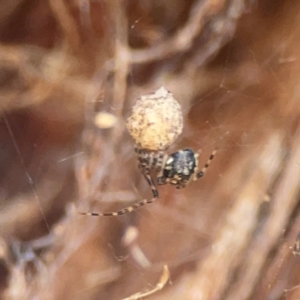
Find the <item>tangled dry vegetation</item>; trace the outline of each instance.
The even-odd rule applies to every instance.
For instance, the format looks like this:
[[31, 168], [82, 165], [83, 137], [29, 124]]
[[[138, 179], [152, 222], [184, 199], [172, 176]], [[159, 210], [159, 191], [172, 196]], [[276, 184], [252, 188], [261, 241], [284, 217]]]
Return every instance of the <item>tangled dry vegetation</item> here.
[[[299, 185], [300, 173], [300, 97], [299, 84], [300, 2], [283, 0], [164, 0], [99, 1], [95, 0], [3, 0], [0, 4], [0, 102], [1, 106], [0, 131], [1, 150], [0, 219], [0, 267], [1, 299], [106, 299], [170, 299], [175, 300], [300, 299], [300, 260], [291, 250], [300, 227]], [[78, 211], [110, 211], [122, 208], [137, 200], [151, 197], [151, 191], [137, 168], [133, 142], [126, 129], [125, 121], [137, 97], [149, 93], [161, 86], [169, 88], [184, 109], [184, 127], [182, 137], [168, 150], [175, 151], [186, 146], [203, 150], [198, 163], [203, 164], [215, 146], [220, 149], [205, 177], [180, 191], [168, 186], [159, 188], [160, 200], [133, 213], [117, 217], [95, 217], [79, 216]]]

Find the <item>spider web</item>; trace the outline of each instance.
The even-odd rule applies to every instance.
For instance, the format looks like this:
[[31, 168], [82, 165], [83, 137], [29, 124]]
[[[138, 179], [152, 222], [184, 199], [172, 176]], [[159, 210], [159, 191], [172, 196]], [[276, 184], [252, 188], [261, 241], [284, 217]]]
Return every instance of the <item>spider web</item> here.
[[[65, 150], [63, 146], [46, 150], [49, 145], [41, 136], [44, 131], [37, 131], [31, 139], [24, 140], [18, 130], [22, 124], [15, 115], [5, 114], [2, 119], [12, 147], [4, 152], [14, 151], [14, 162], [18, 167], [16, 173], [25, 180], [17, 190], [3, 188], [3, 224], [9, 224], [8, 219], [14, 212], [20, 219], [21, 203], [35, 203], [31, 207], [37, 208], [37, 212], [31, 215], [45, 229], [32, 233], [6, 230], [11, 234], [25, 240], [31, 240], [46, 234], [52, 235], [54, 224], [63, 224], [70, 242], [58, 256], [59, 263], [52, 264], [52, 270], [63, 270], [68, 259], [72, 258], [86, 264], [86, 268], [79, 264], [77, 269], [95, 277], [87, 284], [87, 288], [79, 288], [78, 294], [91, 300], [99, 292], [106, 299], [117, 299], [153, 287], [165, 264], [169, 265], [173, 286], [154, 294], [153, 299], [174, 299], [172, 293], [189, 281], [194, 288], [193, 279], [198, 278], [198, 283], [203, 289], [203, 294], [196, 290], [197, 299], [205, 299], [204, 290], [212, 286], [222, 295], [221, 299], [240, 299], [241, 295], [254, 299], [260, 292], [264, 295], [272, 294], [274, 300], [283, 295], [289, 300], [299, 294], [297, 264], [289, 255], [289, 249], [299, 227], [298, 207], [296, 201], [290, 203], [285, 219], [278, 218], [285, 235], [276, 230], [265, 249], [259, 242], [267, 237], [264, 233], [269, 223], [270, 216], [283, 216], [273, 213], [272, 199], [281, 185], [280, 169], [289, 171], [285, 164], [296, 150], [297, 114], [297, 100], [288, 102], [288, 98], [297, 98], [297, 84], [288, 75], [298, 73], [294, 42], [296, 34], [289, 28], [285, 37], [271, 37], [265, 40], [266, 30], [251, 36], [250, 29], [238, 29], [235, 35], [204, 68], [197, 68], [191, 71], [189, 66], [181, 68], [182, 76], [166, 76], [166, 70], [177, 69], [177, 62], [171, 60], [162, 73], [143, 86], [140, 71], [133, 68], [130, 74], [128, 94], [123, 109], [118, 106], [117, 95], [125, 98], [123, 87], [116, 93], [115, 82], [108, 76], [105, 87], [96, 86], [101, 82], [102, 70], [93, 78], [91, 86], [92, 94], [87, 93], [84, 111], [87, 117], [81, 129], [93, 133], [94, 141], [87, 147], [81, 140], [79, 149], [74, 141], [70, 142], [70, 148]], [[135, 98], [141, 94], [150, 92], [162, 85], [169, 89], [183, 106], [185, 124], [182, 136], [168, 151], [177, 151], [188, 146], [201, 151], [198, 165], [203, 166], [214, 147], [218, 147], [218, 154], [204, 178], [179, 191], [169, 186], [159, 188], [160, 198], [156, 203], [140, 209], [131, 215], [114, 219], [83, 219], [78, 217], [76, 209], [64, 211], [65, 204], [78, 199], [80, 208], [103, 211], [107, 208], [121, 208], [130, 204], [135, 200], [151, 197], [151, 191], [137, 169], [133, 142], [124, 130], [126, 117]], [[248, 230], [242, 231], [244, 223], [234, 230], [227, 230], [226, 216], [230, 216], [249, 177], [252, 173], [264, 174], [264, 161], [273, 168], [261, 193], [261, 204], [256, 204], [254, 216], [246, 215], [242, 219], [250, 219]], [[120, 144], [114, 146], [114, 141], [106, 132], [93, 127], [94, 116], [102, 109], [118, 116], [120, 126], [115, 134], [125, 134]], [[219, 270], [211, 267], [214, 251], [219, 250], [217, 241], [233, 241], [232, 250], [239, 249], [234, 260], [225, 252], [217, 264], [229, 271], [226, 276]], [[88, 197], [82, 199], [79, 195], [85, 187], [83, 183], [77, 194], [64, 191], [64, 185], [75, 179], [66, 170], [73, 169], [75, 164], [77, 182], [84, 179], [88, 182]], [[228, 281], [205, 282], [201, 271], [202, 263], [209, 270], [216, 270]], [[91, 19], [85, 17], [91, 12], [90, 1], [82, 1], [84, 12], [81, 22], [90, 27]], [[85, 163], [93, 165], [94, 176], [83, 178], [82, 167]], [[45, 160], [61, 167], [57, 172], [47, 174]], [[128, 28], [133, 32], [143, 21], [143, 17], [131, 21]], [[237, 235], [233, 240], [218, 237], [224, 232]], [[126, 241], [132, 227], [136, 230], [134, 238], [131, 242]], [[274, 52], [270, 51], [278, 39], [281, 43]], [[49, 199], [60, 199], [67, 198], [59, 205]], [[252, 273], [251, 262], [257, 269], [256, 277]], [[53, 247], [53, 239], [48, 239], [47, 247]], [[274, 147], [274, 151], [263, 155], [265, 150]], [[255, 250], [257, 257], [267, 262], [255, 261]], [[231, 265], [222, 265], [227, 257]], [[4, 183], [15, 177], [13, 172]], [[58, 181], [64, 182], [54, 191]], [[75, 254], [78, 249], [82, 251], [82, 255]], [[47, 156], [52, 150], [55, 156]], [[105, 173], [109, 164], [109, 176]], [[243, 241], [239, 234], [247, 237]], [[34, 155], [28, 155], [31, 148]], [[296, 171], [290, 171], [292, 178]], [[298, 165], [295, 158], [293, 165]], [[46, 178], [45, 183], [39, 178]], [[240, 244], [234, 242], [240, 239]]]

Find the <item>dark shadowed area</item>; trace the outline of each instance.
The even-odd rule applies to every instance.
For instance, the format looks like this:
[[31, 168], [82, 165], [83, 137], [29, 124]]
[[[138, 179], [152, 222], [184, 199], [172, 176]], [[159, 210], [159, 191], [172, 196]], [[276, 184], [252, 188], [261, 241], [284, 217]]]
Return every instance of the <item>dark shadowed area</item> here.
[[[126, 0], [2, 0], [0, 6], [0, 299], [85, 300], [133, 300], [140, 299], [163, 300], [296, 300], [300, 297], [300, 245], [293, 247], [300, 228], [300, 2], [283, 0]], [[166, 151], [170, 153], [189, 147], [200, 151], [199, 168], [203, 166], [214, 149], [219, 148], [204, 177], [179, 190], [169, 185], [159, 186], [159, 200], [122, 216], [110, 217], [84, 216], [78, 212], [103, 212], [119, 210], [143, 199], [152, 199], [151, 189], [138, 168], [134, 142], [126, 128], [126, 121], [137, 98], [154, 91], [163, 86], [170, 91], [182, 106], [184, 118], [183, 134]]]

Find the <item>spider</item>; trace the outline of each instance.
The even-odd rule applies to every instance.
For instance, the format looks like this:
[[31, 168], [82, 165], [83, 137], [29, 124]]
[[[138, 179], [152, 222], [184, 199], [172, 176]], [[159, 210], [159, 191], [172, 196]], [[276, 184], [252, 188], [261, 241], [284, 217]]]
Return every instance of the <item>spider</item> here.
[[186, 148], [173, 153], [170, 156], [163, 151], [154, 151], [143, 149], [136, 147], [135, 150], [138, 156], [138, 166], [151, 188], [153, 197], [150, 199], [144, 199], [118, 211], [102, 213], [87, 212], [79, 213], [83, 215], [94, 216], [119, 216], [133, 211], [141, 206], [155, 202], [159, 198], [159, 194], [154, 182], [152, 174], [156, 173], [156, 180], [158, 185], [162, 185], [169, 184], [174, 185], [178, 189], [183, 188], [191, 182], [199, 179], [204, 176], [217, 151], [216, 148], [211, 154], [203, 168], [198, 173], [198, 159], [199, 153], [195, 153], [192, 148]]

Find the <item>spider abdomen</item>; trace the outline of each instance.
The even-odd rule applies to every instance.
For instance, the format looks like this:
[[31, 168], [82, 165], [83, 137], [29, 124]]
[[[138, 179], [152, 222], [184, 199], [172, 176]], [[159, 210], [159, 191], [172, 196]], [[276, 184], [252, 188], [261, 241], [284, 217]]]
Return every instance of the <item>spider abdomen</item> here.
[[162, 87], [151, 94], [145, 95], [140, 97], [132, 108], [132, 112], [130, 116], [127, 120], [127, 127], [130, 134], [140, 148], [154, 151], [165, 150], [171, 145], [172, 145], [182, 132], [183, 126], [183, 119], [181, 106], [169, 91], [163, 87]]

